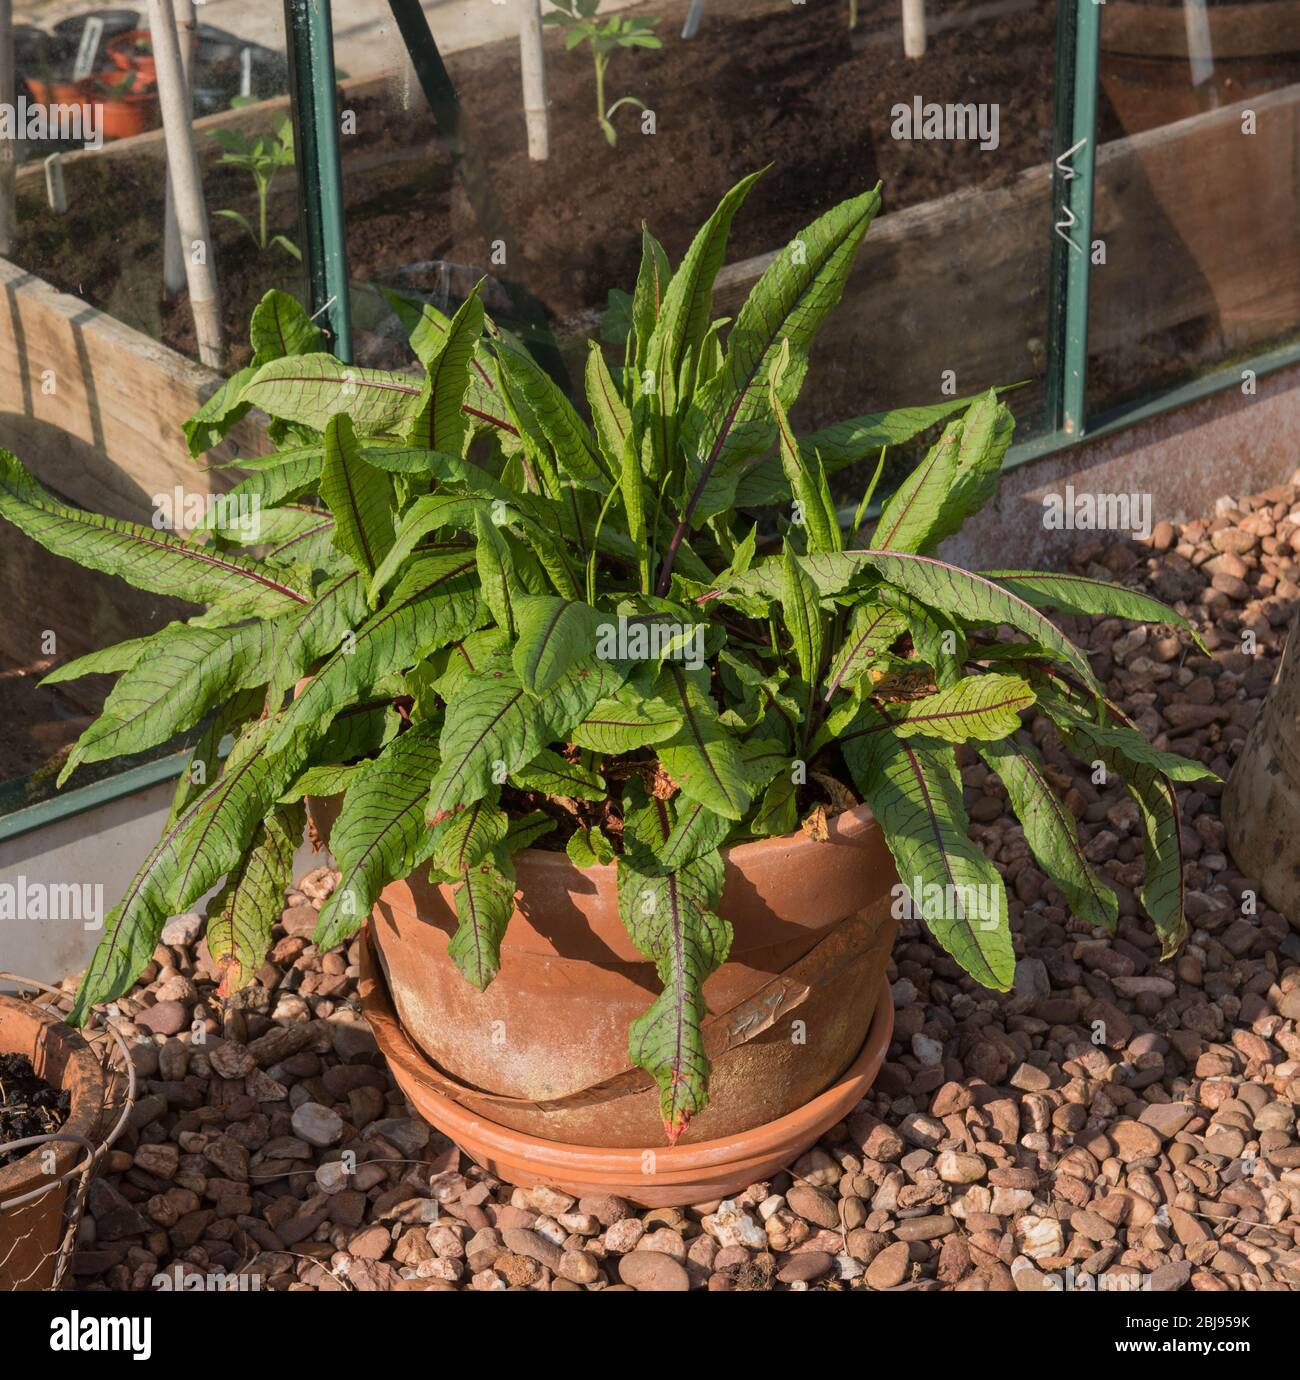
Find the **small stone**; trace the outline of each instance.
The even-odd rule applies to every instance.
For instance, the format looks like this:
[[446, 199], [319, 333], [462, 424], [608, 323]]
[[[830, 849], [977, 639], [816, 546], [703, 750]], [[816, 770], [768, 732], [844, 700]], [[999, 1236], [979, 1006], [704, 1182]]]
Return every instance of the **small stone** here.
[[1194, 1108], [1186, 1103], [1151, 1103], [1142, 1112], [1138, 1120], [1143, 1125], [1149, 1127], [1164, 1139], [1169, 1139], [1178, 1134], [1188, 1123], [1194, 1114]]
[[947, 1183], [964, 1184], [974, 1183], [984, 1178], [987, 1172], [987, 1163], [980, 1155], [954, 1151], [945, 1151], [940, 1153], [935, 1163], [935, 1169], [941, 1180]]
[[689, 1290], [690, 1281], [686, 1268], [680, 1263], [669, 1256], [659, 1252], [635, 1250], [621, 1257], [618, 1264], [618, 1272], [621, 1282], [640, 1292], [685, 1292]]
[[164, 925], [160, 937], [160, 943], [170, 947], [188, 947], [196, 941], [203, 929], [205, 919], [195, 911], [170, 918]]
[[739, 1246], [757, 1250], [767, 1249], [767, 1237], [763, 1228], [733, 1200], [725, 1200], [719, 1204], [717, 1211], [702, 1218], [701, 1223], [704, 1230], [722, 1247]]
[[797, 1183], [791, 1187], [786, 1196], [791, 1210], [818, 1226], [833, 1229], [839, 1227], [839, 1213], [834, 1203], [823, 1194], [809, 1185]]
[[293, 1111], [291, 1120], [294, 1133], [309, 1144], [321, 1148], [336, 1144], [343, 1135], [343, 1122], [341, 1117], [330, 1108], [316, 1102], [305, 1102]]
[[562, 1253], [556, 1270], [561, 1276], [578, 1284], [585, 1285], [593, 1283], [599, 1277], [599, 1267], [594, 1257], [585, 1251], [577, 1250], [566, 1250]]
[[1057, 1219], [1026, 1214], [1015, 1222], [1015, 1233], [1023, 1254], [1034, 1260], [1062, 1255], [1064, 1248], [1064, 1239], [1061, 1224]]
[[246, 1077], [256, 1068], [256, 1061], [246, 1046], [230, 1041], [225, 1041], [212, 1047], [207, 1051], [209, 1062], [214, 1072], [223, 1078], [234, 1080]]
[[881, 1290], [895, 1287], [903, 1282], [907, 1275], [909, 1264], [909, 1255], [907, 1243], [902, 1240], [887, 1247], [878, 1253], [866, 1268], [865, 1277], [866, 1283], [873, 1289]]
[[181, 1002], [173, 1000], [159, 1002], [140, 1013], [136, 1018], [136, 1023], [158, 1035], [168, 1036], [176, 1035], [190, 1024], [189, 1011]]
[[1130, 1119], [1121, 1119], [1108, 1128], [1108, 1134], [1116, 1148], [1116, 1153], [1121, 1161], [1125, 1162], [1157, 1156], [1160, 1152], [1162, 1141], [1161, 1137], [1152, 1127]]

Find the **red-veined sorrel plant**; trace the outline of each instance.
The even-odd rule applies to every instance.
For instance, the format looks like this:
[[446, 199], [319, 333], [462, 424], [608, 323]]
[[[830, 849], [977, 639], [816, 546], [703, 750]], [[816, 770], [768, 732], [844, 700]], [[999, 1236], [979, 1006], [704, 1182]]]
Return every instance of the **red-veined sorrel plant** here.
[[[253, 363], [226, 384], [186, 427], [196, 456], [254, 405], [270, 416], [277, 454], [236, 462], [250, 472], [234, 493], [261, 506], [255, 541], [219, 508], [190, 539], [74, 509], [43, 490], [12, 456], [3, 454], [0, 513], [49, 549], [148, 590], [205, 604], [202, 614], [64, 666], [55, 674], [121, 673], [100, 717], [82, 734], [64, 768], [150, 747], [202, 725], [163, 834], [115, 911], [78, 993], [72, 1019], [128, 989], [151, 955], [164, 921], [227, 878], [209, 913], [208, 944], [231, 993], [259, 968], [281, 907], [307, 796], [343, 796], [331, 841], [342, 881], [321, 912], [315, 942], [327, 949], [355, 932], [385, 885], [421, 867], [457, 889], [452, 960], [480, 990], [493, 980], [516, 892], [511, 856], [555, 830], [577, 864], [616, 861], [621, 914], [638, 949], [655, 964], [664, 991], [630, 1029], [630, 1057], [657, 1079], [669, 1140], [708, 1102], [701, 984], [728, 955], [732, 928], [718, 910], [727, 844], [811, 827], [862, 796], [872, 807], [915, 902], [936, 937], [979, 984], [1006, 990], [1015, 970], [1006, 899], [996, 867], [968, 836], [957, 750], [978, 753], [1003, 781], [1030, 848], [1078, 917], [1113, 928], [1118, 898], [1091, 866], [1020, 720], [1029, 709], [1046, 715], [1069, 749], [1122, 775], [1139, 807], [1148, 869], [1143, 901], [1168, 955], [1186, 932], [1174, 786], [1207, 772], [1151, 745], [1106, 699], [1086, 659], [1040, 609], [1189, 625], [1149, 596], [1077, 575], [963, 571], [932, 554], [993, 492], [1013, 421], [995, 394], [852, 419], [800, 437], [789, 422], [816, 330], [836, 303], [881, 197], [875, 189], [830, 209], [777, 255], [730, 326], [712, 319], [712, 285], [751, 176], [727, 194], [675, 270], [648, 231], [621, 362], [589, 348], [585, 417], [471, 293], [452, 318], [396, 298], [422, 372], [388, 373], [338, 363], [294, 300], [273, 291], [252, 317]], [[942, 422], [942, 435], [885, 504], [869, 541], [854, 544], [886, 447]], [[827, 477], [858, 460], [881, 457], [853, 520], [841, 522]], [[235, 745], [219, 766], [216, 746], [230, 733]]]

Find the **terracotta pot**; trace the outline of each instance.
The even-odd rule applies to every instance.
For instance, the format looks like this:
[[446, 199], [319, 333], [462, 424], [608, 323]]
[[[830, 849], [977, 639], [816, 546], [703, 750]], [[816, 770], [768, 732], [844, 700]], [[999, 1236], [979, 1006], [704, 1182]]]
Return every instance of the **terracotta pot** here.
[[399, 1086], [423, 1118], [443, 1132], [485, 1169], [504, 1181], [525, 1188], [546, 1184], [577, 1195], [613, 1194], [645, 1207], [684, 1206], [732, 1196], [788, 1165], [837, 1122], [847, 1117], [871, 1086], [893, 1037], [894, 1013], [887, 985], [881, 980], [867, 1037], [850, 1066], [816, 1097], [786, 1115], [723, 1138], [687, 1144], [618, 1148], [562, 1143], [533, 1136], [494, 1121], [441, 1092], [428, 1060], [408, 1037], [394, 1009], [367, 931], [363, 938], [361, 992], [363, 1009]]
[[[35, 1149], [0, 1170], [0, 1292], [49, 1289], [53, 1284], [63, 1226], [62, 1215], [69, 1187], [64, 1182], [37, 1197], [21, 1203], [14, 1201], [61, 1177], [84, 1159], [87, 1150], [75, 1142], [59, 1142]], [[96, 1140], [104, 1102], [104, 1084], [99, 1060], [79, 1032], [28, 1001], [0, 995], [0, 1052], [26, 1054], [39, 1076], [71, 1094], [70, 1113], [62, 1132]]]
[[31, 102], [40, 105], [85, 105], [94, 103], [95, 98], [91, 91], [91, 84], [86, 81], [54, 80], [47, 81], [37, 77], [29, 76], [25, 78]]
[[102, 134], [107, 141], [136, 136], [147, 132], [159, 123], [159, 108], [156, 93], [149, 91], [141, 91], [119, 97], [102, 98]]
[[[526, 850], [517, 855], [518, 904], [502, 945], [500, 973], [484, 993], [477, 992], [455, 969], [445, 952], [456, 923], [452, 888], [431, 886], [420, 873], [383, 891], [372, 917], [371, 936], [404, 1031], [429, 1060], [443, 1092], [480, 1117], [540, 1139], [605, 1148], [662, 1147], [665, 1143], [656, 1090], [646, 1075], [628, 1066], [627, 1029], [662, 989], [653, 967], [633, 946], [618, 914], [614, 866], [577, 869], [562, 852]], [[735, 930], [730, 957], [706, 982], [706, 1044], [713, 1067], [709, 1105], [682, 1133], [683, 1146], [730, 1137], [788, 1115], [822, 1093], [855, 1061], [864, 1041], [896, 928], [891, 911], [896, 872], [880, 831], [865, 806], [831, 820], [829, 842], [818, 843], [805, 833], [730, 848], [720, 912]], [[317, 803], [312, 814], [322, 834], [338, 809]]]

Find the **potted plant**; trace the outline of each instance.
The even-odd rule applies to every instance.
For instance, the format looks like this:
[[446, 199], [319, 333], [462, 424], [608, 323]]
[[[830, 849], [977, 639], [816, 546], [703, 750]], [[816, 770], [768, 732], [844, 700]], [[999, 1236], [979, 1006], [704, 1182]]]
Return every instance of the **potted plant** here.
[[[1002, 777], [1031, 849], [1077, 916], [1113, 928], [1118, 899], [1094, 871], [1021, 723], [1032, 709], [1083, 758], [1124, 776], [1143, 819], [1149, 876], [1142, 898], [1168, 955], [1185, 935], [1175, 782], [1205, 776], [1204, 767], [1153, 748], [1105, 697], [1086, 660], [1041, 609], [1189, 625], [1157, 601], [1113, 584], [1069, 575], [961, 571], [933, 553], [993, 492], [1013, 421], [995, 394], [854, 419], [800, 438], [789, 424], [817, 328], [836, 304], [881, 196], [875, 189], [827, 211], [778, 254], [731, 325], [711, 319], [711, 288], [751, 176], [726, 195], [675, 271], [648, 230], [621, 364], [612, 370], [594, 342], [587, 363], [588, 422], [517, 342], [485, 317], [477, 288], [451, 318], [399, 301], [422, 373], [386, 373], [337, 362], [293, 299], [271, 292], [252, 317], [253, 362], [208, 401], [186, 430], [197, 455], [254, 405], [269, 415], [276, 445], [189, 539], [68, 508], [1, 452], [0, 513], [55, 553], [208, 606], [199, 616], [62, 669], [122, 676], [63, 768], [148, 746], [204, 722], [164, 833], [109, 921], [70, 1018], [129, 989], [165, 922], [227, 878], [209, 913], [208, 946], [232, 993], [257, 972], [279, 913], [307, 798], [342, 873], [315, 932], [322, 948], [342, 943], [373, 915], [365, 1001], [401, 1084], [427, 1115], [506, 1177], [612, 1188], [646, 1202], [702, 1202], [788, 1162], [859, 1100], [887, 1043], [891, 1002], [877, 1002], [896, 914], [910, 904], [976, 983], [1006, 991], [1016, 964], [1002, 878], [967, 830], [959, 755], [978, 754]], [[857, 540], [889, 445], [942, 421], [942, 436], [884, 505], [869, 541]], [[870, 455], [876, 471], [847, 524], [832, 501], [831, 475]]]

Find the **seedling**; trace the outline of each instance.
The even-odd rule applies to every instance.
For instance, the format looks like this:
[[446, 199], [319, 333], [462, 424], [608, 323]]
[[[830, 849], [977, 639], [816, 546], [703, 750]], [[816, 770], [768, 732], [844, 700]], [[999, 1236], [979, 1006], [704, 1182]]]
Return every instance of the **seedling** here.
[[558, 8], [543, 16], [543, 22], [565, 29], [565, 50], [572, 50], [585, 42], [590, 44], [595, 70], [596, 98], [598, 122], [609, 144], [616, 145], [617, 135], [610, 118], [619, 107], [630, 104], [645, 111], [645, 103], [629, 94], [605, 108], [605, 77], [613, 54], [620, 48], [662, 48], [662, 41], [651, 32], [661, 21], [657, 18], [629, 17], [613, 15], [597, 23], [595, 17], [600, 0], [555, 0]]
[[[301, 250], [284, 234], [269, 235], [268, 218], [269, 193], [279, 169], [294, 165], [294, 143], [292, 121], [285, 118], [273, 135], [251, 140], [240, 130], [214, 129], [211, 133], [223, 150], [220, 163], [246, 168], [255, 183], [258, 205], [258, 216], [256, 228], [243, 213], [231, 208], [218, 209], [214, 214], [234, 221], [244, 228], [262, 253], [277, 244], [295, 259], [302, 260]], [[247, 102], [240, 97], [231, 104], [236, 107]]]

